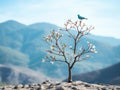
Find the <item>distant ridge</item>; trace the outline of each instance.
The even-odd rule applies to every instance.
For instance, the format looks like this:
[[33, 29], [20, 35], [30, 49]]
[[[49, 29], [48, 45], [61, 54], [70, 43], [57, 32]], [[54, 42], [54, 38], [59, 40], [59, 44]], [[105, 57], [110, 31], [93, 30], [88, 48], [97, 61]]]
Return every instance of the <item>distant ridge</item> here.
[[93, 39], [97, 41], [104, 42], [102, 43], [107, 43], [113, 46], [115, 46], [120, 45], [120, 42], [117, 41], [120, 41], [120, 39], [119, 39], [112, 37], [104, 36], [94, 35], [90, 36], [92, 35], [87, 36], [91, 39]]
[[24, 84], [35, 83], [39, 83], [44, 81], [45, 80], [50, 79], [48, 78], [44, 75], [45, 74], [39, 73], [37, 72], [27, 68], [28, 67], [23, 67], [11, 65], [1, 65], [0, 63], [0, 82], [12, 84]]
[[[52, 65], [49, 63], [42, 63], [41, 60], [45, 57], [46, 53], [47, 52], [45, 52], [48, 47], [50, 47], [44, 40], [44, 38], [51, 30], [56, 29], [54, 30], [58, 29], [58, 26], [50, 23], [43, 23], [45, 22], [40, 23], [36, 23], [29, 25], [25, 25], [13, 20], [9, 20], [0, 24], [0, 63], [4, 65], [8, 65], [8, 64], [12, 65], [26, 67], [26, 65], [28, 69], [31, 69], [39, 72], [42, 73], [51, 78], [56, 78], [61, 80], [64, 78], [66, 78], [67, 72], [66, 67], [62, 62], [62, 64], [57, 62]], [[80, 46], [86, 44], [88, 40], [89, 41], [96, 46], [98, 53], [93, 55], [92, 53], [91, 56], [89, 60], [76, 64], [76, 66], [74, 68], [73, 73], [76, 74], [88, 72], [102, 68], [104, 68], [110, 65], [120, 62], [120, 54], [119, 56], [120, 50], [120, 44], [117, 42], [120, 42], [120, 40], [118, 39], [112, 39], [108, 37], [104, 38], [100, 36], [88, 35], [92, 37], [85, 38], [80, 45]], [[72, 44], [71, 40], [68, 39], [68, 38], [64, 40], [64, 38], [63, 37], [63, 41], [68, 44]], [[114, 43], [118, 43], [119, 44], [118, 46], [114, 46]], [[107, 43], [111, 41], [107, 41], [109, 40], [109, 38], [112, 42], [113, 43]], [[68, 35], [64, 35], [65, 38]], [[5, 72], [6, 74], [8, 73], [6, 72]], [[29, 62], [24, 62], [27, 61]]]
[[37, 29], [46, 29], [44, 30], [56, 29], [59, 27], [55, 25], [50, 23], [44, 22], [40, 22], [42, 23], [36, 23], [29, 25], [30, 28]]
[[7, 21], [6, 21], [2, 23], [0, 23], [0, 30], [7, 30], [14, 31], [19, 30], [26, 27], [27, 26], [14, 20], [9, 20]]
[[[25, 25], [15, 20], [8, 20], [3, 22], [2, 23], [15, 24], [18, 23], [22, 25]], [[0, 24], [1, 24], [1, 23], [0, 23]]]
[[107, 84], [120, 85], [120, 63], [119, 63], [117, 64], [116, 64], [107, 68], [103, 69], [90, 72], [82, 74], [77, 75], [73, 75], [73, 79], [74, 81], [79, 80], [80, 80], [91, 83], [98, 83]]

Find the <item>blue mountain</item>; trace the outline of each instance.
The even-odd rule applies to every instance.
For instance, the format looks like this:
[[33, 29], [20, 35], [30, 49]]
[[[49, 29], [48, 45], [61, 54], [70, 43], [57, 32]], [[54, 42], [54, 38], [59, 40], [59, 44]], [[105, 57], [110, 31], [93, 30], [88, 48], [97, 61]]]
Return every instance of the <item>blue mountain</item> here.
[[1, 65], [0, 63], [0, 81], [1, 83], [14, 84], [14, 85], [21, 84], [25, 84], [36, 83], [40, 83], [44, 81], [45, 80], [47, 80], [51, 78], [47, 78], [44, 74], [37, 72], [25, 67], [10, 65]]
[[[66, 78], [67, 74], [67, 70], [66, 66], [62, 63], [58, 63], [58, 62], [52, 65], [49, 63], [42, 63], [41, 60], [45, 57], [46, 53], [47, 52], [45, 52], [48, 47], [43, 37], [47, 35], [52, 29], [56, 29], [59, 27], [53, 24], [43, 22], [41, 23], [37, 23], [29, 25], [25, 25], [18, 22], [17, 21], [9, 20], [0, 24], [0, 63], [4, 65], [10, 64], [16, 66], [20, 66], [40, 72], [44, 74], [49, 77], [55, 78], [59, 78], [61, 79]], [[98, 51], [98, 53], [93, 55], [94, 54], [91, 54], [91, 58], [89, 60], [76, 64], [76, 65], [73, 70], [73, 74], [76, 74], [85, 72], [89, 72], [97, 69], [101, 69], [117, 63], [120, 62], [120, 54], [119, 56], [120, 51], [118, 48], [120, 44], [120, 39], [110, 38], [112, 37], [106, 37], [91, 35], [92, 36], [85, 37], [85, 41], [83, 41], [83, 45], [87, 40], [93, 43], [96, 47]], [[71, 44], [71, 41], [69, 40], [62, 40], [70, 44]], [[6, 57], [7, 55], [7, 59]]]
[[118, 63], [116, 64], [111, 66], [104, 69], [94, 71], [86, 73], [75, 75], [73, 75], [73, 79], [74, 81], [79, 80], [80, 80], [91, 83], [105, 84], [120, 85], [120, 69], [119, 71], [120, 67], [120, 63]]
[[9, 20], [7, 21], [6, 21], [2, 23], [0, 23], [0, 30], [5, 30], [14, 31], [24, 28], [26, 25], [20, 23], [14, 20]]

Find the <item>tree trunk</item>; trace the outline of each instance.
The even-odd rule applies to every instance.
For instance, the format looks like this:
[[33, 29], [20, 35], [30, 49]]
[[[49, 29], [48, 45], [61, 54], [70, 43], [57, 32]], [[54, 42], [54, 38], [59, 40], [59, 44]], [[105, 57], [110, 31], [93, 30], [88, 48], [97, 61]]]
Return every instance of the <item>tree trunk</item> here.
[[72, 81], [72, 68], [68, 67], [68, 83], [71, 83]]

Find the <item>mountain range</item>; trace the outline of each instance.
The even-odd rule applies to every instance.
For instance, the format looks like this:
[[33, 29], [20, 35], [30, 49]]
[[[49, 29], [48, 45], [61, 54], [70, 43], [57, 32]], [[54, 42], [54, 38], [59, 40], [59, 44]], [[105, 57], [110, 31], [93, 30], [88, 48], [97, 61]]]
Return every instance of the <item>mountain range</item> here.
[[86, 73], [75, 75], [73, 76], [73, 80], [76, 81], [76, 80], [80, 80], [91, 83], [105, 84], [120, 85], [120, 63], [118, 63], [114, 65], [106, 68], [104, 69], [94, 71]]
[[25, 84], [36, 83], [40, 83], [44, 81], [44, 80], [48, 80], [49, 79], [50, 81], [50, 78], [49, 78], [43, 74], [39, 73], [28, 68], [24, 67], [9, 65], [5, 66], [7, 65], [1, 65], [0, 63], [0, 82], [10, 84]]
[[[58, 78], [61, 80], [67, 77], [67, 68], [65, 64], [63, 63], [57, 62], [52, 65], [53, 64], [47, 63], [43, 63], [41, 62], [43, 58], [44, 58], [46, 54], [45, 50], [49, 47], [47, 44], [44, 40], [44, 37], [53, 29], [58, 29], [58, 26], [56, 25], [44, 22], [40, 23], [35, 23], [30, 25], [26, 25], [13, 20], [8, 20], [10, 21], [7, 21], [0, 23], [0, 64], [3, 65], [7, 66], [8, 65], [17, 66], [30, 69], [31, 70], [35, 71], [50, 78]], [[119, 56], [120, 50], [120, 39], [116, 39], [111, 37], [106, 37], [91, 35], [90, 35], [85, 38], [85, 41], [89, 41], [93, 43], [95, 45], [98, 52], [97, 54], [91, 54], [91, 58], [87, 60], [80, 63], [75, 64], [77, 65], [73, 68], [73, 74], [75, 75], [81, 73], [89, 72], [95, 70], [101, 69], [120, 62], [120, 54]], [[66, 40], [65, 39], [66, 43], [71, 43], [71, 41]], [[0, 72], [0, 77], [2, 77], [1, 74], [3, 72]]]

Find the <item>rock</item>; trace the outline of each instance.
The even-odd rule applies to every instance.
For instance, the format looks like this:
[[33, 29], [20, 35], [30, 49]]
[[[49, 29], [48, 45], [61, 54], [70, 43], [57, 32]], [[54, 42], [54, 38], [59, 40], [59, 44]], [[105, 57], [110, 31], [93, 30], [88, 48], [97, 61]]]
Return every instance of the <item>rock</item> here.
[[62, 84], [60, 83], [56, 83], [56, 86]]
[[42, 89], [40, 87], [35, 90], [44, 90]]
[[26, 84], [25, 86], [24, 84], [22, 88], [29, 88], [29, 85]]
[[32, 85], [31, 84], [27, 85], [30, 87], [28, 88], [32, 88]]
[[57, 85], [56, 90], [68, 90], [64, 88], [66, 87], [62, 86], [58, 86]]
[[5, 87], [1, 87], [3, 88], [0, 88], [0, 90], [5, 90]]
[[70, 89], [74, 90], [78, 90], [78, 88], [77, 87], [73, 87]]
[[116, 90], [120, 90], [120, 87], [117, 87]]
[[87, 84], [83, 85], [86, 87], [91, 87], [91, 85]]
[[44, 90], [46, 88], [42, 85], [39, 86], [40, 90]]
[[18, 89], [18, 88], [17, 84], [14, 88], [14, 89]]
[[51, 81], [47, 80], [46, 81], [41, 84], [50, 84], [50, 82]]
[[48, 87], [48, 89], [54, 88], [56, 86], [54, 84], [50, 84]]
[[102, 90], [100, 88], [96, 88], [96, 90]]
[[105, 88], [101, 88], [101, 90], [108, 90]]
[[39, 86], [41, 86], [41, 84], [36, 84]]
[[24, 85], [21, 84], [17, 85], [19, 88], [22, 88], [23, 86]]
[[3, 86], [5, 87], [0, 87], [0, 90], [120, 90], [120, 86], [116, 85], [118, 86], [112, 85], [105, 85], [91, 84], [84, 82], [79, 81], [70, 83], [64, 82], [54, 82], [46, 81], [40, 84], [35, 83], [33, 84], [23, 85], [21, 84], [13, 86], [14, 85]]

